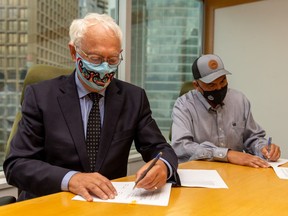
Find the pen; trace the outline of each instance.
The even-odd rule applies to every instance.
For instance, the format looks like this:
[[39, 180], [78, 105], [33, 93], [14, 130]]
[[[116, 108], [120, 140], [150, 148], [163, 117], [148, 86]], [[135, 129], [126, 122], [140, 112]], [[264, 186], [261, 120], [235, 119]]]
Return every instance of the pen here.
[[[270, 153], [271, 147], [272, 137], [269, 137], [268, 140], [268, 148], [267, 149], [269, 155]], [[269, 162], [269, 157], [268, 160]]]
[[141, 181], [152, 168], [156, 163], [158, 161], [162, 154], [162, 152], [159, 152], [161, 153], [157, 153], [159, 154], [154, 158], [152, 162], [149, 166], [141, 175], [137, 181], [136, 181], [134, 186], [133, 189], [137, 186], [138, 182]]

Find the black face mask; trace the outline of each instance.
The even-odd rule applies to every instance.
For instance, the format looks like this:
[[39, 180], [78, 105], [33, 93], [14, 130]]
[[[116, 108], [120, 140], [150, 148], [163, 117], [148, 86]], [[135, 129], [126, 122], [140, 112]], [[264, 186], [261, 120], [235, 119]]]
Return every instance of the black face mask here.
[[199, 86], [202, 90], [203, 91], [203, 95], [208, 101], [213, 103], [213, 104], [217, 105], [222, 103], [226, 95], [228, 87], [228, 85], [225, 86], [218, 90], [208, 91], [204, 91], [200, 86], [199, 84]]

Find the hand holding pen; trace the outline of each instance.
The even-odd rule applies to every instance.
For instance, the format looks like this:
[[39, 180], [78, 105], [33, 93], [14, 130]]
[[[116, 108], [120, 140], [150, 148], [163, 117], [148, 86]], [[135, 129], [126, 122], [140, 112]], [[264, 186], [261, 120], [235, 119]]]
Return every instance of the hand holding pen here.
[[268, 163], [270, 161], [277, 161], [280, 157], [281, 153], [280, 151], [280, 147], [274, 144], [272, 144], [272, 137], [269, 137], [268, 139], [267, 146], [264, 148], [262, 149], [265, 149], [263, 153], [263, 154], [267, 159]]
[[269, 137], [268, 140], [267, 149], [268, 153], [267, 160], [270, 161], [270, 153], [271, 149], [272, 137]]
[[[147, 169], [144, 170], [144, 173], [143, 171], [138, 179], [137, 179], [133, 188], [134, 189], [140, 181], [144, 179], [148, 172], [154, 167], [156, 163], [160, 158], [162, 154], [162, 152], [160, 152], [153, 160], [150, 164]], [[154, 188], [155, 189], [157, 189], [156, 185]]]

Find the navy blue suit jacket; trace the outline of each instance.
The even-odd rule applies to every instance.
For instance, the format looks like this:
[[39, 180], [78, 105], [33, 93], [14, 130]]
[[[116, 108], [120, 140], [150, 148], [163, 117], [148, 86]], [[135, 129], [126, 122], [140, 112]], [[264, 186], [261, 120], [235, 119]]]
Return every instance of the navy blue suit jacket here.
[[[78, 94], [75, 82], [75, 72], [68, 76], [63, 76], [26, 87], [22, 109], [22, 117], [16, 134], [11, 143], [10, 153], [4, 163], [4, 169], [8, 183], [17, 187], [22, 191], [18, 200], [28, 199], [61, 191], [61, 182], [66, 173], [72, 170], [83, 172], [89, 172], [89, 166]], [[174, 173], [172, 177], [176, 183], [180, 183], [177, 173], [177, 157], [170, 145], [165, 140], [152, 117], [149, 103], [144, 90], [131, 84], [113, 78], [105, 93], [105, 114], [101, 134], [101, 139], [96, 164], [95, 171], [110, 179], [126, 176], [129, 151], [134, 140], [137, 149], [146, 162], [154, 158], [156, 154], [162, 150], [163, 156], [172, 166]]]

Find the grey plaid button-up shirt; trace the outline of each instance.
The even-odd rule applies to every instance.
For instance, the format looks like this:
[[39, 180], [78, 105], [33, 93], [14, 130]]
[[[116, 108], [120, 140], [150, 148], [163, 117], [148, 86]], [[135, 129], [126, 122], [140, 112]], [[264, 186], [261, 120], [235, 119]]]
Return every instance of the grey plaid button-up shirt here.
[[178, 157], [180, 163], [190, 160], [197, 160], [201, 159], [221, 161], [227, 161], [227, 153], [228, 149], [242, 151], [262, 157], [261, 148], [267, 144], [265, 137], [265, 132], [255, 121], [252, 116], [250, 103], [243, 93], [229, 88], [223, 103], [215, 108], [211, 107], [210, 105], [199, 91], [193, 90], [178, 98], [174, 106], [172, 114], [173, 123], [172, 128], [172, 145]]

